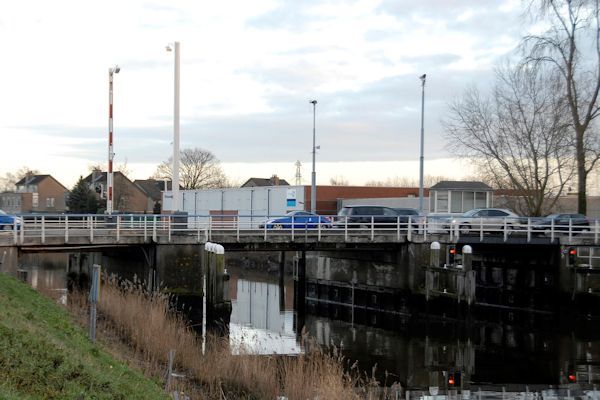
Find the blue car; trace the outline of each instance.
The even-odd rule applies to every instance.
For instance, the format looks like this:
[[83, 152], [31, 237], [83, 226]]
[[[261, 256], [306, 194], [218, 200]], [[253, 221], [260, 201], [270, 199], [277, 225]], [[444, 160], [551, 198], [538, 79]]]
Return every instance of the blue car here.
[[331, 218], [318, 215], [303, 211], [292, 211], [282, 217], [270, 219], [264, 222], [259, 225], [260, 228], [275, 229], [292, 229], [292, 221], [293, 223], [294, 229], [316, 229], [320, 223], [321, 228], [330, 228], [332, 223]]
[[4, 211], [0, 209], [0, 230], [12, 230], [16, 222], [17, 228], [18, 229], [20, 229], [22, 223], [22, 219], [19, 217], [12, 215], [8, 214]]

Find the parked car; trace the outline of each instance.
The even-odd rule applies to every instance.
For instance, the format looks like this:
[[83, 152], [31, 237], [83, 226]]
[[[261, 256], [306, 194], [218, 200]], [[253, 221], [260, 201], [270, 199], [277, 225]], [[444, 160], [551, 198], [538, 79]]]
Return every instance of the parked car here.
[[347, 225], [348, 227], [355, 228], [367, 228], [371, 227], [371, 224], [378, 228], [390, 228], [395, 227], [398, 221], [398, 214], [393, 208], [382, 206], [358, 205], [349, 205], [344, 207], [338, 212], [338, 216], [336, 219], [336, 226], [341, 228]]
[[331, 218], [304, 211], [291, 211], [282, 217], [269, 219], [259, 225], [260, 228], [275, 229], [291, 229], [293, 224], [294, 229], [316, 229], [319, 225], [323, 228], [331, 228], [332, 224]]
[[535, 221], [532, 225], [532, 230], [539, 233], [543, 232], [548, 233], [553, 229], [556, 231], [568, 231], [570, 226], [571, 226], [572, 231], [579, 232], [590, 231], [589, 221], [585, 215], [573, 213], [565, 213], [561, 214], [557, 213], [555, 214], [551, 214], [539, 220]]
[[480, 208], [466, 211], [462, 216], [453, 218], [451, 222], [453, 226], [458, 226], [461, 234], [466, 234], [472, 231], [479, 231], [482, 229], [485, 231], [498, 231], [504, 229], [505, 223], [507, 229], [516, 229], [520, 228], [520, 216], [511, 211], [506, 209], [492, 208]]
[[393, 208], [394, 211], [400, 216], [399, 221], [404, 226], [408, 225], [409, 217], [411, 222], [412, 227], [418, 229], [420, 225], [425, 221], [425, 218], [421, 215], [417, 209], [413, 208]]
[[8, 214], [4, 211], [0, 209], [0, 230], [4, 229], [7, 230], [13, 229], [13, 228], [16, 222], [17, 228], [18, 229], [20, 229], [22, 223], [22, 219], [20, 217], [13, 215]]

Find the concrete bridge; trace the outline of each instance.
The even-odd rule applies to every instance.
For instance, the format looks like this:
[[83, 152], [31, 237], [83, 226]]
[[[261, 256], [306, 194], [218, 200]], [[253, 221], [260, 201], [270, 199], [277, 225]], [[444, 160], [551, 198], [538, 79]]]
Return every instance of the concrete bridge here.
[[396, 222], [379, 223], [373, 220], [360, 226], [343, 221], [333, 223], [291, 223], [284, 229], [273, 229], [259, 222], [274, 217], [197, 215], [191, 216], [157, 215], [62, 215], [23, 215], [22, 220], [4, 228], [0, 233], [0, 246], [15, 246], [25, 251], [37, 249], [99, 247], [152, 244], [201, 244], [211, 241], [229, 245], [233, 248], [279, 248], [288, 245], [301, 248], [303, 243], [313, 248], [343, 248], [364, 244], [425, 243], [435, 241], [450, 243], [461, 241], [489, 243], [583, 245], [598, 245], [600, 241], [600, 224], [595, 220], [585, 230], [572, 226], [550, 226], [543, 229], [536, 229], [531, 219], [517, 223], [506, 220], [504, 224], [486, 225], [485, 221], [476, 221], [475, 227], [466, 232], [450, 220], [442, 221], [437, 218], [426, 218], [418, 221], [405, 221], [398, 218]]

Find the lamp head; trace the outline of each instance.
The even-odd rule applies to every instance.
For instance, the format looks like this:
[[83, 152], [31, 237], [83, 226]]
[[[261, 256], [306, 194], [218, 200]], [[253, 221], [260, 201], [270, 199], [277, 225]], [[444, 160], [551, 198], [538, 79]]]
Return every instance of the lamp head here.
[[314, 105], [318, 104], [317, 103], [317, 100], [311, 100], [308, 102]]
[[420, 80], [424, 83], [426, 79], [426, 74], [424, 74], [418, 78], [420, 79]]
[[172, 51], [172, 49], [171, 45], [167, 45], [166, 47], [166, 51], [168, 52]]
[[119, 73], [120, 71], [120, 67], [117, 65], [116, 65], [113, 70], [115, 74], [116, 73]]

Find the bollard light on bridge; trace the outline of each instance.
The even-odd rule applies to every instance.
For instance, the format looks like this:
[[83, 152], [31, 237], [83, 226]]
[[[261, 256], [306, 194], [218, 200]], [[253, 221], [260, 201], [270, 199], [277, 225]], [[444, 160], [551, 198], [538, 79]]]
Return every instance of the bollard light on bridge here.
[[440, 249], [441, 247], [439, 242], [435, 241], [431, 243], [430, 248], [430, 267], [439, 267], [440, 263]]
[[462, 249], [462, 267], [464, 271], [470, 271], [472, 268], [472, 247], [469, 245], [464, 245]]

